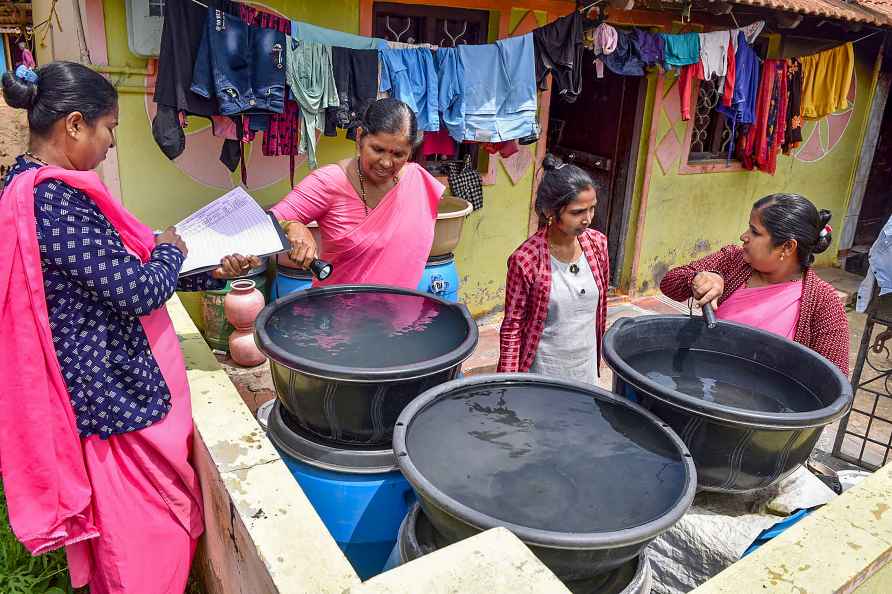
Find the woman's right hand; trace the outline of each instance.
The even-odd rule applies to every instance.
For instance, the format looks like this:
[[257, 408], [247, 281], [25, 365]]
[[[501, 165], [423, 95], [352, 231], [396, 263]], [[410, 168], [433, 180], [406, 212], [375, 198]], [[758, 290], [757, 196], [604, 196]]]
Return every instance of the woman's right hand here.
[[291, 245], [291, 249], [289, 253], [289, 258], [304, 269], [308, 269], [313, 260], [317, 257], [318, 249], [312, 234], [306, 226], [298, 222], [291, 222], [288, 226], [286, 235]]
[[719, 274], [712, 272], [703, 271], [696, 274], [693, 278], [691, 284], [691, 288], [694, 299], [701, 307], [708, 303], [712, 304], [714, 309], [718, 307], [718, 300], [724, 291], [724, 278]]
[[170, 244], [176, 247], [182, 252], [184, 256], [188, 255], [188, 250], [184, 242], [173, 226], [170, 226], [163, 232], [156, 236], [155, 241], [155, 245]]

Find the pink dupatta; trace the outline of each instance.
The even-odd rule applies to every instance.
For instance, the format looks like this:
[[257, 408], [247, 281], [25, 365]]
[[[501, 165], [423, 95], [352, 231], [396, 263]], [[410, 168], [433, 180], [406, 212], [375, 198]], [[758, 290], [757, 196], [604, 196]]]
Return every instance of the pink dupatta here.
[[[94, 520], [92, 488], [68, 392], [55, 354], [46, 305], [34, 208], [34, 187], [47, 179], [58, 179], [88, 195], [117, 230], [126, 248], [146, 263], [154, 247], [153, 232], [113, 199], [96, 174], [45, 166], [18, 174], [0, 198], [0, 329], [7, 342], [0, 352], [0, 458], [11, 526], [19, 539], [34, 555], [99, 536]], [[166, 308], [162, 307], [140, 318], [152, 350], [172, 393], [185, 398], [188, 407], [188, 386], [182, 354]], [[200, 534], [202, 528], [191, 507], [170, 500], [172, 514], [194, 535]], [[169, 495], [194, 499], [198, 483], [188, 479], [186, 486], [158, 485]]]
[[723, 302], [716, 312], [717, 318], [749, 325], [781, 336], [793, 340], [800, 313], [803, 282], [793, 282], [781, 283], [758, 287], [740, 287]]
[[[321, 286], [340, 284], [383, 284], [415, 289], [420, 281], [432, 243], [438, 203], [444, 188], [437, 180], [419, 165], [409, 164], [395, 187], [388, 192], [377, 206], [369, 212], [368, 217], [353, 228], [339, 236], [324, 238], [324, 256], [332, 263], [333, 271], [330, 277], [314, 284]], [[345, 174], [342, 181], [355, 193]]]

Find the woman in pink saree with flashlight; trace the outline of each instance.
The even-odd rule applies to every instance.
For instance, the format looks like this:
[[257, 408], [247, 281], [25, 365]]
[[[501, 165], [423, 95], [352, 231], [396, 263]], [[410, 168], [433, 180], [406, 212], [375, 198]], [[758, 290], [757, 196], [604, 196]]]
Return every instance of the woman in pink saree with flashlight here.
[[[418, 164], [409, 162], [418, 138], [416, 116], [407, 105], [395, 99], [380, 99], [370, 104], [361, 119], [357, 133], [357, 156], [316, 170], [299, 183], [285, 198], [271, 209], [278, 219], [285, 222], [287, 235], [292, 244], [290, 258], [305, 269], [318, 257], [330, 263], [333, 271], [326, 279], [313, 281], [316, 286], [339, 284], [382, 284], [414, 289], [418, 286], [433, 241], [438, 202], [445, 187]], [[306, 225], [317, 221], [322, 241], [319, 247]]]

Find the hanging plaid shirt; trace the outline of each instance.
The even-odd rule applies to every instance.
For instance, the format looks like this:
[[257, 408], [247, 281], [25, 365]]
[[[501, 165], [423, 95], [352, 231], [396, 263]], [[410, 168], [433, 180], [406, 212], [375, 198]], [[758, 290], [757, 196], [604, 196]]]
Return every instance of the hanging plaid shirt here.
[[[205, 274], [188, 277], [177, 287], [178, 273], [185, 256], [171, 244], [160, 244], [153, 250], [151, 260], [144, 264], [126, 250], [118, 233], [93, 202], [82, 192], [58, 181], [47, 181], [35, 186], [35, 211], [45, 295], [54, 346], [75, 414], [79, 432], [82, 437], [97, 435], [103, 438], [144, 428], [163, 419], [170, 408], [170, 392], [151, 351], [139, 317], [163, 306], [176, 290], [200, 290], [220, 288], [225, 284]], [[39, 165], [19, 157], [4, 180], [4, 187], [19, 173]]]
[[[551, 286], [551, 265], [546, 234], [547, 228], [543, 227], [527, 240], [509, 257], [507, 274], [504, 318], [500, 332], [500, 355], [497, 372], [526, 372], [531, 368], [547, 318]], [[609, 266], [607, 240], [604, 234], [589, 228], [578, 240], [594, 276], [599, 292], [598, 312], [596, 317], [597, 363], [600, 368], [601, 344], [606, 327], [606, 311], [609, 277]]]
[[[804, 275], [799, 317], [795, 331], [794, 340], [825, 357], [847, 374], [849, 361], [849, 329], [844, 307], [834, 288], [817, 276], [812, 268], [808, 267]], [[671, 269], [661, 281], [660, 290], [675, 301], [684, 301], [692, 297], [691, 283], [696, 274], [703, 271], [716, 273], [724, 277], [724, 289], [719, 301], [720, 305], [739, 288], [746, 285], [754, 270], [745, 262], [743, 249], [738, 246], [726, 246], [718, 252], [684, 266]]]

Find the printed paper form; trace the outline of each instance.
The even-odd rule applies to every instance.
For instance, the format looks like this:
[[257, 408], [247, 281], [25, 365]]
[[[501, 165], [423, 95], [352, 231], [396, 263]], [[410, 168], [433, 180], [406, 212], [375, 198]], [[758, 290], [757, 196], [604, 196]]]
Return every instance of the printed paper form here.
[[188, 248], [188, 255], [181, 269], [181, 274], [218, 264], [223, 257], [235, 253], [246, 255], [266, 255], [283, 250], [282, 240], [269, 216], [243, 188], [237, 187], [178, 223], [175, 227]]

